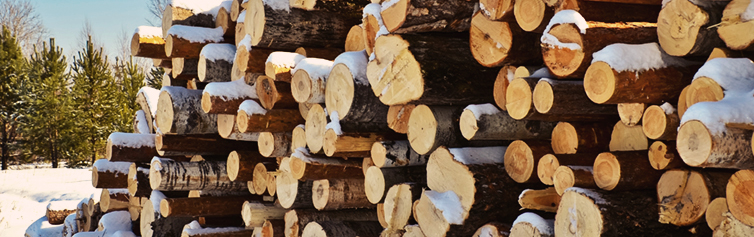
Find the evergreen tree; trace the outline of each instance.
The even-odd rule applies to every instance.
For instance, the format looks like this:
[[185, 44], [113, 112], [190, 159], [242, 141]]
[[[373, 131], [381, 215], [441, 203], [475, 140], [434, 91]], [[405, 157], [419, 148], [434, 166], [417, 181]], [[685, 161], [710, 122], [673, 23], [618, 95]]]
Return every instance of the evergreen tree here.
[[[76, 149], [77, 133], [73, 130], [74, 126], [71, 114], [72, 104], [70, 88], [71, 84], [69, 76], [66, 72], [68, 65], [62, 49], [55, 45], [54, 39], [50, 39], [49, 45], [43, 43], [41, 52], [35, 48], [30, 60], [30, 77], [32, 82], [29, 86], [28, 92], [23, 98], [30, 104], [26, 117], [23, 133], [27, 141], [24, 145], [27, 151], [34, 155], [41, 156], [51, 161], [53, 168], [57, 168], [60, 160], [73, 157], [77, 155]], [[69, 161], [69, 166], [75, 164]]]
[[26, 73], [27, 67], [27, 63], [17, 42], [15, 36], [12, 35], [7, 27], [3, 26], [2, 33], [0, 36], [0, 154], [2, 161], [2, 170], [8, 169], [8, 164], [18, 133], [19, 128], [22, 118], [22, 112], [24, 104], [20, 99], [24, 85], [28, 80]]
[[114, 130], [115, 121], [118, 115], [115, 111], [120, 108], [116, 108], [116, 82], [111, 72], [107, 57], [102, 55], [102, 48], [96, 49], [93, 44], [90, 37], [85, 47], [74, 56], [74, 62], [72, 66], [73, 78], [73, 88], [74, 120], [78, 135], [84, 140], [85, 149], [81, 153], [86, 157], [91, 157], [92, 164], [97, 158], [98, 153], [102, 153], [107, 136]]
[[117, 110], [119, 115], [116, 121], [116, 131], [133, 132], [133, 121], [134, 115], [140, 108], [136, 102], [135, 102], [138, 91], [144, 86], [145, 75], [143, 74], [139, 65], [134, 62], [132, 58], [129, 58], [129, 61], [125, 62], [116, 60], [116, 67], [117, 71], [116, 76], [118, 79], [117, 102], [119, 110]]
[[147, 76], [146, 82], [148, 86], [159, 90], [162, 86], [162, 80], [164, 73], [165, 75], [165, 70], [161, 67], [152, 67], [152, 68]]

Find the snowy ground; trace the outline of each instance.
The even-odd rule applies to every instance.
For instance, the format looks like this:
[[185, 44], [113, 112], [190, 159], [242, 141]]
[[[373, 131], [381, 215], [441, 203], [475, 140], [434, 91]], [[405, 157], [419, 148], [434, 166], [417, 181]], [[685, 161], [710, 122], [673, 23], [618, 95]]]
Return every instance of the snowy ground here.
[[79, 201], [94, 194], [99, 195], [99, 191], [91, 185], [91, 171], [87, 169], [59, 169], [43, 168], [41, 169], [33, 169], [0, 171], [0, 237], [11, 236], [22, 236], [29, 225], [44, 215], [46, 206], [50, 201], [71, 200]]

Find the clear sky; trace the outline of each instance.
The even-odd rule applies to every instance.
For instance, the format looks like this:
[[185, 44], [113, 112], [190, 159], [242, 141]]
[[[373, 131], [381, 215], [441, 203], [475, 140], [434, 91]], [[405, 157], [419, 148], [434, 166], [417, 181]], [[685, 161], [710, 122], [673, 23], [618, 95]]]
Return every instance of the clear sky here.
[[159, 25], [159, 20], [151, 16], [147, 8], [149, 0], [32, 0], [37, 12], [41, 16], [43, 23], [48, 30], [50, 37], [54, 37], [58, 45], [62, 47], [66, 55], [73, 55], [76, 51], [80, 50], [78, 41], [86, 19], [91, 24], [95, 39], [99, 40], [104, 46], [106, 51], [111, 58], [115, 56], [120, 46], [116, 44], [123, 31], [126, 31], [130, 42], [130, 38], [136, 28], [141, 25], [149, 25], [148, 19]]

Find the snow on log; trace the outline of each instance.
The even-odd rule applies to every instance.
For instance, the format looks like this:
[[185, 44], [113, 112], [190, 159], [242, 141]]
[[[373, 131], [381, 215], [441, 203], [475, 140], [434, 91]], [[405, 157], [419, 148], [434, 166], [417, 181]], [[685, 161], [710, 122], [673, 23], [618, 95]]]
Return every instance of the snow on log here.
[[264, 73], [266, 68], [266, 62], [268, 58], [275, 50], [261, 47], [252, 47], [251, 42], [251, 36], [247, 34], [237, 43], [237, 47], [235, 57], [233, 61], [236, 65], [238, 70], [246, 72]]
[[202, 82], [216, 82], [231, 81], [230, 73], [236, 52], [236, 47], [231, 44], [211, 43], [213, 44], [208, 44], [203, 47], [200, 52], [197, 68], [197, 77]]
[[149, 168], [139, 167], [136, 163], [132, 163], [129, 167], [127, 183], [128, 183], [128, 188], [129, 194], [133, 197], [148, 197], [151, 193], [152, 189], [149, 183]]
[[614, 191], [629, 190], [648, 189], [656, 187], [657, 182], [661, 176], [663, 172], [653, 168], [649, 163], [646, 150], [640, 151], [627, 151], [605, 152], [599, 154], [595, 159], [593, 167], [594, 180], [598, 187], [605, 190], [616, 190]]
[[147, 118], [147, 117], [143, 110], [137, 110], [133, 118], [133, 126], [132, 126], [134, 133], [141, 134], [148, 134], [152, 133], [150, 123], [152, 123], [152, 118]]
[[150, 87], [142, 87], [137, 93], [136, 99], [136, 103], [140, 106], [141, 110], [144, 112], [147, 119], [150, 131], [154, 132], [155, 128], [154, 127], [153, 120], [156, 114], [160, 90], [155, 89]]
[[155, 146], [155, 134], [139, 134], [115, 132], [109, 135], [106, 146], [106, 157], [109, 161], [142, 162], [149, 162], [153, 157], [158, 155]]
[[692, 82], [688, 87], [685, 101], [687, 106], [691, 106], [697, 103], [705, 101], [719, 101], [726, 95], [730, 93], [743, 93], [751, 91], [754, 87], [754, 64], [751, 60], [744, 58], [718, 58], [707, 61], [697, 72]]
[[552, 122], [525, 120], [515, 120], [505, 111], [499, 109], [490, 103], [486, 104], [470, 105], [465, 108], [460, 117], [459, 122], [461, 133], [467, 140], [504, 140], [527, 139], [545, 139], [550, 138], [552, 131], [556, 124]]
[[711, 201], [716, 198], [725, 196], [725, 186], [733, 172], [722, 170], [701, 170], [673, 169], [665, 172], [657, 183], [656, 187], [658, 199], [659, 213], [659, 222], [679, 226], [690, 226], [704, 220], [703, 217]]
[[[244, 80], [238, 80], [227, 82], [217, 82], [209, 83], [202, 92], [201, 105], [203, 112], [210, 114], [236, 114], [239, 105], [244, 101], [250, 99], [256, 99], [259, 97], [256, 93], [256, 78], [250, 78], [247, 81], [244, 77]], [[261, 77], [261, 74], [256, 74], [255, 76]]]
[[169, 28], [174, 25], [180, 25], [206, 27], [214, 27], [215, 23], [214, 19], [217, 13], [224, 0], [195, 1], [193, 0], [169, 0], [162, 13], [161, 23], [162, 27], [162, 35], [168, 35]]
[[293, 74], [291, 70], [295, 68], [298, 63], [302, 60], [306, 58], [306, 56], [297, 53], [289, 52], [273, 52], [266, 58], [265, 65], [265, 75], [277, 81], [285, 81], [290, 82]]
[[211, 28], [188, 26], [176, 25], [169, 29], [166, 36], [165, 50], [168, 57], [199, 58], [201, 50], [206, 44], [213, 43], [230, 42], [225, 39], [223, 35], [223, 31], [221, 27]]
[[236, 21], [231, 19], [230, 14], [231, 9], [232, 5], [232, 1], [233, 2], [238, 0], [225, 0], [219, 7], [215, 16], [215, 23], [214, 27], [221, 27], [224, 33], [224, 36], [234, 38], [235, 36], [235, 31]]
[[163, 87], [160, 92], [155, 119], [158, 128], [162, 134], [212, 134], [217, 133], [217, 116], [204, 113], [201, 108], [201, 104], [202, 90], [189, 90], [185, 88], [175, 87]]
[[190, 223], [185, 225], [182, 230], [180, 234], [181, 237], [240, 237], [257, 236], [253, 233], [258, 232], [253, 229], [246, 229], [242, 227], [207, 227], [203, 228], [197, 221], [193, 221]]
[[520, 214], [513, 223], [509, 233], [513, 236], [522, 236], [545, 237], [554, 237], [554, 219], [546, 219], [534, 213], [530, 212]]
[[169, 191], [209, 190], [226, 191], [242, 191], [247, 189], [245, 182], [235, 182], [231, 181], [227, 174], [226, 165], [226, 161], [179, 162], [168, 159], [155, 159], [151, 162], [149, 179], [150, 185], [154, 190]]
[[[471, 21], [469, 44], [470, 42], [471, 52], [477, 62], [486, 67], [496, 67], [506, 65], [533, 65], [542, 63], [542, 58], [540, 55], [541, 47], [537, 40], [540, 36], [540, 34], [525, 31], [514, 21], [497, 21], [491, 20], [485, 16], [480, 11], [474, 15]], [[452, 2], [462, 2], [460, 1], [449, 1]]]
[[333, 65], [333, 61], [317, 58], [305, 58], [296, 63], [296, 65], [290, 72], [292, 76], [291, 83], [291, 91], [295, 100], [300, 103], [318, 103], [320, 104], [325, 102], [325, 84]]
[[92, 166], [92, 183], [93, 187], [98, 188], [127, 188], [127, 178], [128, 170], [130, 166], [131, 162], [112, 162], [105, 159], [98, 159]]
[[132, 56], [160, 59], [167, 59], [168, 57], [165, 52], [164, 46], [165, 42], [163, 38], [162, 30], [160, 27], [144, 26], [139, 26], [135, 31], [132, 37], [131, 42], [130, 48]]
[[247, 100], [240, 104], [236, 118], [236, 121], [239, 131], [244, 133], [253, 132], [283, 132], [290, 131], [299, 124], [304, 123], [304, 119], [300, 116], [300, 112], [298, 110], [290, 109], [275, 109], [267, 110], [263, 108], [255, 100]]
[[728, 1], [700, 1], [678, 0], [663, 1], [663, 7], [657, 18], [657, 35], [659, 39], [659, 43], [662, 47], [669, 55], [678, 56], [706, 56], [712, 51], [714, 47], [722, 46], [723, 43], [714, 27], [720, 23], [724, 9]]
[[104, 214], [98, 222], [98, 227], [97, 231], [103, 231], [105, 235], [114, 234], [119, 231], [132, 231], [132, 222], [130, 218], [130, 214], [126, 211], [116, 211]]

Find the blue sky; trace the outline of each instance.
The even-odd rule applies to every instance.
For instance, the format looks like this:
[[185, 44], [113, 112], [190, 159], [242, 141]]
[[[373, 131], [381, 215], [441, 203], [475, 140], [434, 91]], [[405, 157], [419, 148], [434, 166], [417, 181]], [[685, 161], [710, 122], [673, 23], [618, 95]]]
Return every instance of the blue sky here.
[[32, 0], [37, 12], [41, 16], [43, 23], [48, 30], [50, 37], [54, 37], [58, 45], [62, 47], [66, 55], [71, 55], [79, 50], [78, 41], [80, 33], [86, 20], [90, 22], [94, 33], [94, 37], [102, 43], [110, 57], [114, 57], [119, 46], [117, 43], [122, 31], [126, 31], [130, 37], [137, 26], [144, 25], [149, 25], [147, 18], [159, 25], [158, 19], [154, 19], [149, 13], [147, 7], [148, 0]]

